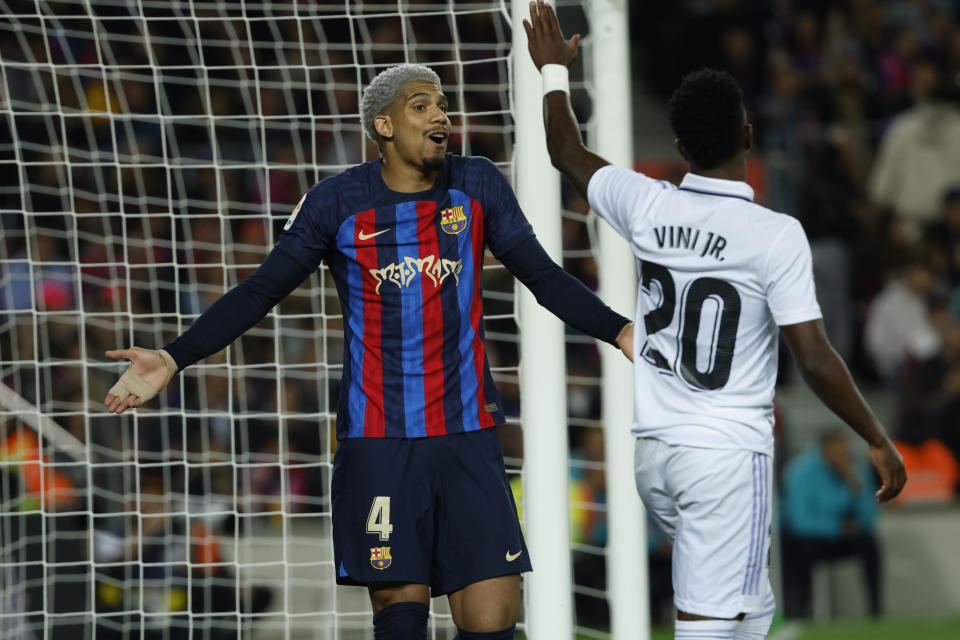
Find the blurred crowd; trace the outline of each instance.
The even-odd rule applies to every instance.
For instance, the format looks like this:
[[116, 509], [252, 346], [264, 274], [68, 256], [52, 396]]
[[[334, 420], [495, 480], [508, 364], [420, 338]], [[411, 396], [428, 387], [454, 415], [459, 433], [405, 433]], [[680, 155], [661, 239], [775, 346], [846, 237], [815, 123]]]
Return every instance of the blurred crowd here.
[[950, 0], [692, 0], [674, 3], [642, 3], [633, 15], [641, 74], [653, 89], [666, 97], [682, 73], [705, 65], [726, 69], [738, 80], [756, 133], [755, 166], [761, 197], [770, 208], [797, 216], [811, 241], [818, 295], [829, 337], [859, 379], [881, 385], [897, 396], [896, 417], [887, 427], [901, 444], [909, 464], [930, 469], [940, 476], [930, 487], [911, 482], [904, 499], [949, 500], [959, 486], [956, 460], [960, 455], [960, 159], [960, 3]]
[[[0, 514], [4, 531], [18, 529], [22, 537], [4, 541], [3, 555], [26, 562], [44, 556], [50, 568], [23, 568], [16, 587], [26, 590], [26, 610], [38, 610], [50, 583], [50, 612], [81, 612], [96, 601], [98, 636], [117, 637], [142, 628], [147, 637], [176, 638], [187, 634], [186, 611], [211, 621], [210, 637], [236, 637], [236, 616], [216, 612], [260, 613], [269, 606], [269, 593], [225, 566], [240, 539], [258, 526], [279, 536], [286, 515], [330, 514], [328, 488], [343, 345], [339, 303], [329, 272], [321, 270], [231, 348], [190, 369], [135, 418], [107, 416], [100, 402], [123, 368], [105, 361], [104, 350], [135, 345], [154, 348], [171, 340], [219, 296], [254, 270], [272, 246], [287, 216], [311, 184], [378, 153], [361, 133], [358, 108], [361, 87], [385, 66], [413, 58], [436, 66], [457, 108], [470, 113], [470, 137], [462, 135], [467, 118], [455, 113], [451, 149], [507, 161], [510, 132], [507, 69], [502, 42], [510, 29], [498, 7], [458, 15], [455, 24], [442, 12], [411, 17], [407, 24], [378, 10], [368, 18], [343, 15], [343, 3], [316, 2], [294, 16], [289, 8], [172, 4], [151, 8], [147, 21], [121, 3], [82, 8], [45, 7], [39, 17], [12, 17], [0, 25], [0, 109], [14, 116], [0, 118], [0, 158], [18, 168], [0, 172], [0, 380], [87, 447], [91, 468], [28, 441], [32, 431], [12, 417], [0, 417]], [[96, 563], [96, 580], [72, 581], [58, 564], [66, 557]], [[50, 544], [46, 549], [36, 510], [42, 505], [57, 517], [45, 519]], [[502, 272], [491, 275], [492, 283], [506, 286]], [[93, 22], [81, 15], [88, 10], [105, 19]]]
[[[354, 70], [350, 21], [155, 20], [150, 46], [132, 21], [115, 20], [97, 43], [83, 20], [62, 20], [41, 39], [0, 31], [0, 60], [26, 63], [3, 67], [11, 94], [0, 96], [19, 116], [0, 119], [0, 149], [18, 147], [24, 170], [0, 172], [0, 379], [83, 441], [92, 438], [103, 466], [91, 475], [98, 514], [129, 513], [128, 493], [155, 491], [161, 472], [168, 491], [226, 499], [229, 508], [248, 514], [327, 510], [326, 476], [339, 371], [319, 363], [338, 361], [342, 348], [338, 301], [328, 275], [322, 272], [282, 304], [278, 316], [238, 342], [231, 352], [232, 378], [222, 353], [162, 396], [160, 405], [204, 415], [184, 418], [173, 412], [137, 419], [94, 416], [119, 367], [90, 365], [109, 347], [161, 345], [264, 258], [286, 215], [312, 183], [377, 152], [360, 134], [356, 108], [362, 79]], [[684, 0], [630, 3], [635, 80], [666, 100], [683, 73], [704, 66], [724, 67], [740, 82], [757, 141], [751, 173], [764, 204], [799, 218], [811, 241], [818, 292], [828, 333], [859, 379], [881, 385], [899, 398], [892, 430], [913, 470], [906, 500], [949, 501], [958, 489], [960, 446], [960, 0]], [[358, 21], [363, 64], [391, 64], [411, 36], [418, 60], [435, 66], [446, 84], [459, 87], [453, 110], [469, 112], [470, 137], [461, 135], [466, 118], [455, 112], [452, 150], [508, 161], [509, 135], [504, 61], [479, 62], [498, 55], [503, 26], [481, 11], [458, 17], [459, 49], [437, 45], [452, 37], [444, 16], [426, 17], [405, 35], [395, 19]], [[595, 346], [573, 339], [568, 347], [572, 503], [580, 584], [603, 585], [597, 551], [605, 545], [603, 450], [599, 427], [598, 356]], [[794, 466], [850, 488], [836, 534], [868, 535], [873, 517], [855, 512], [858, 497], [874, 479], [857, 476], [827, 434]], [[583, 222], [586, 204], [569, 190], [564, 223], [565, 267], [593, 287], [596, 270]], [[657, 572], [654, 612], [669, 608], [669, 549], [664, 540], [651, 536], [651, 565]], [[510, 313], [512, 282], [501, 268], [485, 275], [487, 314]], [[493, 367], [516, 365], [517, 347], [509, 338], [491, 337], [487, 344]], [[520, 413], [517, 380], [496, 374], [508, 416]], [[523, 456], [516, 424], [500, 432], [510, 467]], [[490, 337], [515, 333], [512, 319], [487, 322]], [[203, 41], [204, 72], [181, 41]], [[133, 460], [154, 468], [142, 478], [122, 470]], [[603, 618], [595, 604], [578, 604], [579, 615]], [[134, 551], [122, 541], [110, 552], [122, 559]], [[62, 109], [72, 116], [53, 120], [46, 110]], [[103, 525], [103, 539], [123, 535]], [[136, 538], [136, 524], [127, 522], [122, 529]]]

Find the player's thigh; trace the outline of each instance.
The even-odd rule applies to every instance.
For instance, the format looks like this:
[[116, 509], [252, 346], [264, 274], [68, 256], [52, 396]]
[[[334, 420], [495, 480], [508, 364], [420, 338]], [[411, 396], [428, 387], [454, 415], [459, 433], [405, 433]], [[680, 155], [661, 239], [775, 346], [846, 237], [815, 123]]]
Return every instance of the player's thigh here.
[[406, 583], [429, 584], [434, 540], [433, 490], [431, 486], [430, 465], [424, 462], [423, 439], [356, 438], [340, 441], [335, 455], [332, 482], [332, 507], [335, 566], [338, 584], [365, 585], [380, 583]]
[[457, 627], [471, 632], [488, 633], [503, 630], [515, 625], [518, 617], [521, 591], [521, 575], [507, 575], [488, 579], [473, 583], [448, 595], [452, 618]]
[[375, 583], [367, 586], [372, 608], [374, 614], [391, 605], [399, 603], [412, 602], [420, 603], [429, 606], [430, 595], [428, 585], [411, 583]]
[[747, 451], [701, 449], [676, 446], [666, 467], [667, 482], [676, 500], [678, 520], [673, 552], [673, 577], [676, 607], [685, 613], [714, 618], [734, 618], [740, 614], [761, 611], [769, 588], [768, 576], [771, 512], [771, 460], [769, 456]]
[[672, 543], [675, 535], [678, 515], [674, 498], [667, 486], [665, 475], [665, 467], [671, 448], [661, 441], [648, 438], [638, 438], [635, 443], [634, 460], [634, 469], [636, 488], [645, 507]]
[[477, 431], [447, 436], [437, 442], [443, 449], [437, 456], [442, 462], [438, 483], [436, 553], [431, 585], [435, 596], [456, 591], [481, 580], [522, 573], [532, 568], [518, 519], [516, 507], [504, 468], [502, 454], [495, 429]]

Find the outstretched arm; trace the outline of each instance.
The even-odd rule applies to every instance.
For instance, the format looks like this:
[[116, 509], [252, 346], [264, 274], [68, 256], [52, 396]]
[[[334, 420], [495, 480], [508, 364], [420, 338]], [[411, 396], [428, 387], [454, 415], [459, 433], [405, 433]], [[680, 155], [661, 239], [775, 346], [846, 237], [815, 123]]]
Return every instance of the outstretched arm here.
[[[610, 163], [584, 146], [575, 116], [570, 105], [568, 91], [559, 87], [544, 94], [543, 103], [547, 145], [552, 164], [568, 178], [586, 199], [589, 180], [597, 170]], [[530, 3], [530, 20], [522, 21], [528, 37], [528, 49], [535, 66], [546, 76], [560, 75], [560, 84], [565, 84], [566, 68], [576, 57], [580, 34], [574, 35], [569, 42], [564, 39], [553, 7], [542, 0]], [[553, 88], [552, 82], [545, 90]]]
[[843, 361], [829, 343], [820, 320], [781, 326], [781, 330], [792, 352], [805, 381], [823, 402], [867, 442], [871, 459], [883, 483], [876, 495], [878, 502], [884, 502], [898, 496], [906, 481], [906, 474], [902, 458], [896, 450], [883, 427], [864, 400], [854, 383]]
[[267, 315], [270, 309], [302, 283], [312, 272], [276, 246], [254, 274], [226, 293], [201, 315], [187, 331], [168, 345], [156, 350], [136, 348], [106, 352], [107, 357], [117, 360], [129, 359], [131, 364], [118, 381], [110, 390], [104, 401], [110, 412], [119, 414], [152, 398], [167, 385], [177, 371], [224, 348]]
[[536, 237], [531, 236], [502, 255], [500, 259], [507, 269], [533, 293], [539, 304], [568, 324], [582, 332], [618, 347], [631, 361], [633, 345], [633, 323], [609, 308], [591, 291], [582, 283], [551, 260]]

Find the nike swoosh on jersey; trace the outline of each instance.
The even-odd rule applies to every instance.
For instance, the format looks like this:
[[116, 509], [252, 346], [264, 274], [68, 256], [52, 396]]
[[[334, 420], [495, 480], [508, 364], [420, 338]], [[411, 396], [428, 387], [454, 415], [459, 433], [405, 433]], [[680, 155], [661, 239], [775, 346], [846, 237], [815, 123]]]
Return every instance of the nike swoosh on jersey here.
[[366, 240], [370, 239], [387, 232], [391, 228], [387, 228], [378, 232], [367, 234], [360, 230], [358, 234], [359, 240]]
[[522, 550], [515, 553], [516, 554], [511, 554], [508, 549], [505, 557], [507, 562], [512, 562], [518, 558], [522, 553]]

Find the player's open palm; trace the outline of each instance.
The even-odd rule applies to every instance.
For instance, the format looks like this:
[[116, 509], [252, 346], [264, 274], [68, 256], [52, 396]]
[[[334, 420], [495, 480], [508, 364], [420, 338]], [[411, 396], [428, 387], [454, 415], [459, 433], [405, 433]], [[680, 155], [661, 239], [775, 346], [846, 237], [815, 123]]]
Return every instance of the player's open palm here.
[[882, 481], [882, 485], [876, 493], [878, 502], [885, 502], [895, 497], [902, 491], [907, 479], [905, 467], [902, 457], [888, 438], [882, 446], [869, 446], [869, 453], [873, 463]]
[[569, 42], [565, 40], [560, 29], [559, 23], [553, 8], [550, 4], [538, 0], [530, 3], [530, 20], [523, 19], [523, 23], [528, 39], [528, 50], [538, 71], [545, 64], [559, 64], [567, 66], [576, 58], [580, 34], [575, 34]]
[[116, 383], [109, 391], [104, 401], [109, 412], [119, 414], [132, 407], [137, 407], [156, 396], [159, 391], [163, 389], [177, 371], [177, 366], [172, 357], [165, 350], [153, 350], [134, 347], [129, 349], [107, 351], [105, 355], [114, 360], [130, 360], [131, 364]]

